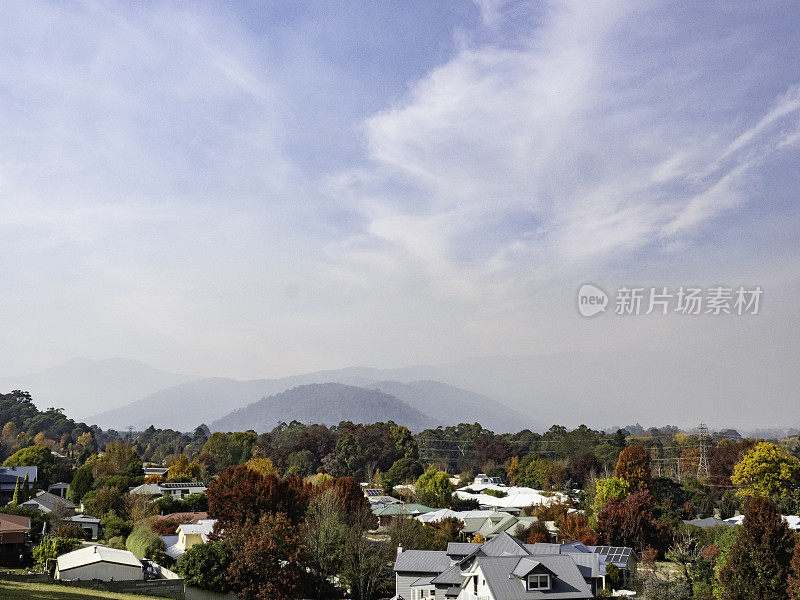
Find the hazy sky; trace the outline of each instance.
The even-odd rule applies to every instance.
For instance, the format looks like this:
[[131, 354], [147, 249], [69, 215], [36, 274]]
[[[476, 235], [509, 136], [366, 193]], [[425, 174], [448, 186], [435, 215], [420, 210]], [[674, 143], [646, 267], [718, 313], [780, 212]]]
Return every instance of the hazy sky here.
[[[800, 72], [800, 5], [792, 2], [715, 3], [427, 1], [405, 2], [6, 2], [0, 22], [0, 270], [5, 289], [0, 316], [1, 376], [37, 370], [77, 356], [133, 358], [170, 371], [240, 377], [276, 376], [356, 364], [383, 367], [445, 362], [472, 356], [636, 350], [696, 356], [767, 376], [776, 408], [796, 406], [798, 375]], [[578, 316], [574, 294], [588, 280], [611, 290], [623, 285], [761, 285], [764, 292], [759, 316]]]

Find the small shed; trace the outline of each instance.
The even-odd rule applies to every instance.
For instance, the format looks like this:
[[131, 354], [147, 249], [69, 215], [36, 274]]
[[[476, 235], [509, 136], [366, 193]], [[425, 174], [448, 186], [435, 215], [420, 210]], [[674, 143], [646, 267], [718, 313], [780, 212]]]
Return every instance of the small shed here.
[[58, 580], [88, 580], [97, 579], [105, 581], [121, 581], [144, 580], [144, 568], [141, 562], [130, 551], [97, 546], [90, 546], [58, 556], [54, 578]]

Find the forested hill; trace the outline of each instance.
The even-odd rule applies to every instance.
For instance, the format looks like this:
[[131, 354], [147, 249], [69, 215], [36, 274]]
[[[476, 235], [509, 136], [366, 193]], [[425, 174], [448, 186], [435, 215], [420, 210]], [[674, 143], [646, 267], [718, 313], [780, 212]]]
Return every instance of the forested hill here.
[[260, 433], [272, 430], [278, 423], [295, 420], [300, 422], [333, 425], [346, 421], [365, 423], [393, 421], [417, 431], [439, 425], [435, 419], [411, 407], [394, 396], [379, 391], [335, 383], [325, 383], [299, 386], [276, 395], [270, 396], [231, 413], [211, 423], [211, 431], [241, 431], [253, 429]]

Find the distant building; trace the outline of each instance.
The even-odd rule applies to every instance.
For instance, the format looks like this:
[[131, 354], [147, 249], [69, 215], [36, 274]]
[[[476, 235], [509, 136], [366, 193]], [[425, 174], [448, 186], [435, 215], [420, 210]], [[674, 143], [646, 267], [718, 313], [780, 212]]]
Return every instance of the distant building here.
[[480, 473], [474, 478], [473, 485], [488, 484], [499, 485], [503, 485], [503, 480], [499, 477], [490, 477], [484, 473]]
[[205, 493], [207, 487], [201, 482], [194, 481], [190, 482], [180, 483], [175, 482], [155, 484], [143, 484], [130, 489], [128, 493], [152, 496], [157, 496], [170, 495], [178, 499], [182, 499], [191, 494]]
[[0, 469], [0, 504], [4, 506], [11, 501], [18, 481], [22, 484], [27, 474], [31, 489], [36, 489], [36, 484], [38, 476], [38, 468], [35, 466], [24, 466], [8, 467], [2, 466]]
[[49, 486], [48, 487], [47, 491], [52, 494], [66, 499], [66, 495], [69, 485], [68, 483], [60, 482], [59, 483], [55, 483]]
[[36, 496], [21, 504], [23, 506], [36, 509], [45, 514], [50, 513], [58, 507], [61, 507], [66, 510], [74, 512], [75, 506], [71, 501], [45, 491], [39, 490]]
[[94, 540], [98, 540], [101, 520], [97, 518], [84, 514], [80, 514], [69, 517], [64, 520], [80, 527], [84, 530], [87, 539]]

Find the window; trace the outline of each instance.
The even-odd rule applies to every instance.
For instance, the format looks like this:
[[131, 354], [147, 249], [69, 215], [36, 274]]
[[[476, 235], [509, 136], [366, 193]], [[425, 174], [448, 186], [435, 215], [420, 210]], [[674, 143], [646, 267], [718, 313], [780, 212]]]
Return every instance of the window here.
[[550, 576], [547, 574], [540, 575], [532, 574], [528, 575], [527, 582], [527, 590], [550, 590]]

